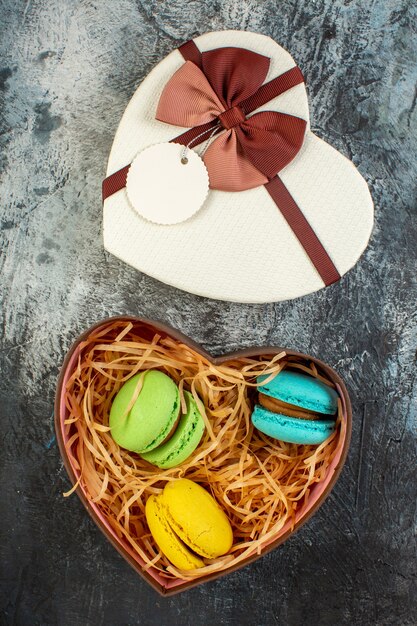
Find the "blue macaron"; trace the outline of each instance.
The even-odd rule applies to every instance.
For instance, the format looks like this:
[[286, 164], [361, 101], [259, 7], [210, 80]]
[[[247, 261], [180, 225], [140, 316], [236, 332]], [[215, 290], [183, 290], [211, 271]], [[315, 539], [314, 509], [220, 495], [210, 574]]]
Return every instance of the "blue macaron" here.
[[269, 376], [261, 376], [257, 379], [259, 395], [259, 403], [255, 406], [252, 416], [252, 423], [260, 431], [270, 436], [283, 441], [300, 444], [320, 444], [331, 435], [335, 428], [335, 417], [338, 405], [338, 394], [333, 388], [313, 377], [297, 371], [285, 369], [267, 383]]

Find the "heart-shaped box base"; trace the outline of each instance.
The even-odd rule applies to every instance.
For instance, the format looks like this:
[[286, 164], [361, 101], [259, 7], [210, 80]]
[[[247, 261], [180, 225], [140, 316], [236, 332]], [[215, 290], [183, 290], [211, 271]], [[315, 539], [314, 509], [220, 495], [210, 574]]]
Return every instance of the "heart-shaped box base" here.
[[[336, 386], [342, 402], [342, 418], [344, 422], [337, 449], [324, 479], [320, 482], [313, 485], [307, 502], [296, 512], [295, 523], [287, 522], [267, 545], [263, 547], [261, 554], [253, 553], [236, 566], [229, 567], [226, 571], [212, 573], [194, 580], [164, 579], [156, 570], [144, 569], [144, 562], [128, 543], [121, 540], [105, 518], [99, 508], [90, 498], [81, 483], [75, 490], [91, 517], [116, 549], [148, 583], [162, 595], [172, 595], [231, 572], [257, 559], [282, 543], [314, 514], [335, 485], [347, 455], [350, 440], [352, 415], [349, 397], [344, 383], [333, 369], [316, 358], [290, 350], [284, 349], [287, 357], [302, 360], [311, 363]], [[69, 437], [63, 424], [69, 415], [65, 400], [65, 390], [69, 379], [77, 365], [83, 342], [94, 333], [98, 333], [111, 323], [118, 321], [123, 322], [131, 322], [135, 327], [140, 328], [141, 336], [151, 341], [155, 334], [172, 339], [183, 344], [215, 365], [223, 364], [229, 361], [247, 357], [271, 357], [283, 351], [281, 347], [256, 347], [216, 357], [211, 356], [200, 346], [178, 331], [160, 322], [133, 317], [117, 317], [100, 322], [89, 329], [78, 338], [68, 353], [63, 364], [58, 383], [55, 404], [55, 429], [62, 458], [72, 484], [77, 485], [79, 476], [68, 454], [66, 445]]]

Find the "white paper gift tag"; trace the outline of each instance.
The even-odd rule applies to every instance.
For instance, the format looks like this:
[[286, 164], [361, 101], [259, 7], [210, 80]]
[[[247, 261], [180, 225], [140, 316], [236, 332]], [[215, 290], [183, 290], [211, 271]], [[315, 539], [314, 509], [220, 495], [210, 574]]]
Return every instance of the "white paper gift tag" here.
[[133, 209], [144, 218], [156, 224], [167, 225], [177, 224], [188, 219], [201, 208], [207, 196], [209, 189], [209, 179], [207, 170], [203, 161], [192, 149], [184, 149], [183, 145], [172, 143], [162, 143], [148, 147], [135, 157], [128, 171], [126, 189], [129, 201]]

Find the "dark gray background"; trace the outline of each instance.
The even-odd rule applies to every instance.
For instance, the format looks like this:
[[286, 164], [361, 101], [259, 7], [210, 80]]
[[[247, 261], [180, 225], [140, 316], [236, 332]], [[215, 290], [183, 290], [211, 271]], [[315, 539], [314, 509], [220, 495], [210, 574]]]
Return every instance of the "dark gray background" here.
[[[0, 503], [2, 546], [1, 616], [3, 624], [116, 625], [268, 625], [415, 624], [417, 619], [415, 519], [416, 507], [416, 406], [415, 400], [416, 298], [416, 145], [417, 14], [415, 0], [270, 0], [140, 1], [0, 0], [0, 93], [2, 285], [1, 368], [0, 384], [2, 493]], [[349, 457], [337, 487], [313, 520], [278, 550], [237, 573], [169, 600], [158, 597], [113, 550], [86, 514], [76, 496], [64, 500], [61, 493], [69, 487], [53, 435], [53, 400], [58, 369], [70, 344], [90, 323], [121, 312], [160, 318], [185, 332], [214, 353], [257, 344], [277, 344], [313, 354], [335, 367], [346, 380], [354, 405], [353, 438]], [[186, 39], [205, 31], [230, 28], [252, 30], [269, 35], [290, 51], [306, 75], [313, 129], [355, 162], [368, 182], [375, 202], [376, 222], [370, 245], [357, 266], [337, 284], [316, 294], [290, 302], [257, 306], [216, 302], [177, 291], [135, 271], [102, 250], [100, 188], [115, 129], [134, 90], [156, 62]]]

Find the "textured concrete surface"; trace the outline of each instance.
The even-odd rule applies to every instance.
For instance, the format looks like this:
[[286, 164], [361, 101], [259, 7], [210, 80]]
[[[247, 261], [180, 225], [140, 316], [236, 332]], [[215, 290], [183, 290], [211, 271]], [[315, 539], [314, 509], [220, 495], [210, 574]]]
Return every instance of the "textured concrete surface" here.
[[[416, 155], [417, 10], [414, 0], [226, 0], [184, 1], [0, 0], [0, 161], [2, 301], [0, 403], [2, 490], [1, 502], [1, 623], [25, 625], [237, 624], [260, 625], [416, 624], [417, 620], [415, 531], [416, 493]], [[54, 440], [52, 416], [56, 377], [65, 352], [80, 331], [97, 320], [121, 312], [160, 318], [184, 331], [215, 353], [255, 344], [278, 344], [311, 353], [333, 365], [346, 380], [355, 406], [351, 453], [338, 485], [317, 515], [284, 546], [242, 571], [169, 600], [159, 598], [114, 551], [88, 517], [77, 498], [61, 498], [69, 484]], [[376, 206], [376, 225], [370, 245], [360, 262], [339, 284], [297, 301], [260, 306], [219, 303], [179, 292], [133, 270], [104, 252], [102, 245], [100, 187], [115, 129], [133, 91], [154, 64], [181, 42], [203, 31], [230, 28], [255, 30], [271, 36], [290, 51], [305, 73], [315, 131], [353, 160], [368, 181]]]

